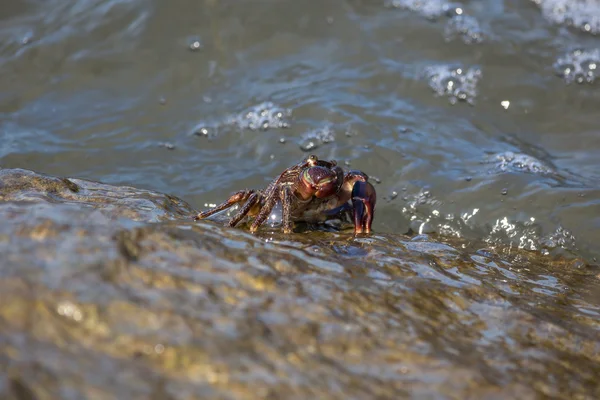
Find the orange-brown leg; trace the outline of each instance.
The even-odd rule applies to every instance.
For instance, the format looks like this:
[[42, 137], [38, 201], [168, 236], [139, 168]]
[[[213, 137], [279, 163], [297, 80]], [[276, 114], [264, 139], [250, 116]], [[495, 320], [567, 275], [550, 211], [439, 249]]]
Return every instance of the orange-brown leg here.
[[242, 190], [235, 193], [229, 197], [229, 199], [213, 208], [197, 214], [194, 218], [195, 221], [206, 218], [214, 214], [229, 208], [236, 204], [242, 202], [247, 201], [250, 196], [256, 192], [256, 190]]
[[262, 195], [258, 192], [256, 192], [251, 194], [244, 205], [231, 219], [228, 224], [231, 227], [235, 227], [251, 210], [259, 201]]
[[275, 205], [279, 199], [279, 195], [274, 193], [266, 199], [265, 203], [261, 209], [259, 213], [251, 225], [250, 230], [252, 233], [256, 232], [262, 223], [268, 218], [272, 211]]
[[291, 188], [288, 186], [286, 186], [281, 189], [281, 194], [280, 194], [282, 205], [282, 218], [283, 232], [286, 234], [292, 233], [293, 229], [293, 222], [291, 219], [292, 209], [291, 211], [292, 205], [292, 196], [293, 196]]

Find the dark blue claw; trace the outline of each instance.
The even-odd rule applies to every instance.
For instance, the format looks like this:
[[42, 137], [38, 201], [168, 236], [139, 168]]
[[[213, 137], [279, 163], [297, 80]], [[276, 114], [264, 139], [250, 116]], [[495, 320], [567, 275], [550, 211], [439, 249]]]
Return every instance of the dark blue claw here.
[[376, 196], [375, 188], [367, 181], [358, 180], [354, 183], [351, 200], [352, 200], [354, 222], [355, 228], [355, 234], [362, 233], [370, 233], [375, 210]]

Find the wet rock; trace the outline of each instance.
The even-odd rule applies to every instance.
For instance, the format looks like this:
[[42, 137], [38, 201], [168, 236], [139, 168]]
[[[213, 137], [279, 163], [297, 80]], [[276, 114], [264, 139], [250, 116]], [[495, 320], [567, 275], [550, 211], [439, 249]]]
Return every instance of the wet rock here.
[[353, 239], [350, 233], [316, 231], [286, 236], [267, 227], [254, 236], [242, 229], [226, 228], [211, 222], [191, 222], [192, 208], [180, 200], [158, 193], [79, 180], [50, 177], [23, 170], [0, 170], [0, 321], [0, 398], [242, 398], [380, 398], [453, 396], [459, 398], [513, 397], [597, 398], [600, 369], [597, 306], [587, 295], [600, 284], [597, 271], [579, 260], [549, 258], [538, 253], [514, 251], [519, 261], [504, 258], [497, 250], [447, 239], [442, 243], [422, 234], [416, 241], [402, 235], [378, 234]]
[[0, 169], [0, 202], [15, 201], [35, 202], [42, 201], [54, 203], [73, 204], [84, 207], [89, 207], [103, 211], [114, 217], [122, 217], [137, 221], [157, 222], [166, 220], [186, 218], [194, 212], [190, 206], [181, 200], [171, 196], [129, 187], [115, 187], [110, 185], [72, 178], [60, 178], [48, 176], [23, 169]]

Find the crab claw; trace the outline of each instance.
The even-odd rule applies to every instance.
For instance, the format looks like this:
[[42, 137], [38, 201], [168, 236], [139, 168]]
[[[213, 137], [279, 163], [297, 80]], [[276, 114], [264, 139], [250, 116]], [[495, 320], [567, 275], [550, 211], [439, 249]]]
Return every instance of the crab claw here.
[[363, 181], [359, 180], [354, 183], [352, 191], [352, 197], [351, 197], [353, 208], [353, 213], [355, 229], [355, 234], [364, 233], [371, 233], [371, 226], [373, 219], [376, 200], [376, 195], [375, 188], [367, 181]]

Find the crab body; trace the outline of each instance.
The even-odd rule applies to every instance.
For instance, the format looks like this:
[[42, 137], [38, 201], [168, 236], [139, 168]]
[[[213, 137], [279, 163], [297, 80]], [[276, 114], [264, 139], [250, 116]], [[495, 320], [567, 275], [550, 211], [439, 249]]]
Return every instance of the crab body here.
[[368, 176], [360, 171], [344, 172], [337, 164], [335, 160], [320, 160], [313, 155], [284, 171], [263, 190], [242, 190], [235, 193], [224, 202], [195, 216], [195, 220], [202, 219], [240, 203], [241, 207], [229, 222], [229, 226], [235, 226], [246, 217], [255, 217], [249, 229], [255, 233], [269, 216], [277, 202], [282, 203], [282, 222], [284, 234], [292, 232], [294, 220], [312, 223], [320, 223], [330, 219], [348, 216], [354, 221], [355, 233], [370, 233], [373, 219], [376, 199], [375, 189], [368, 181]]

